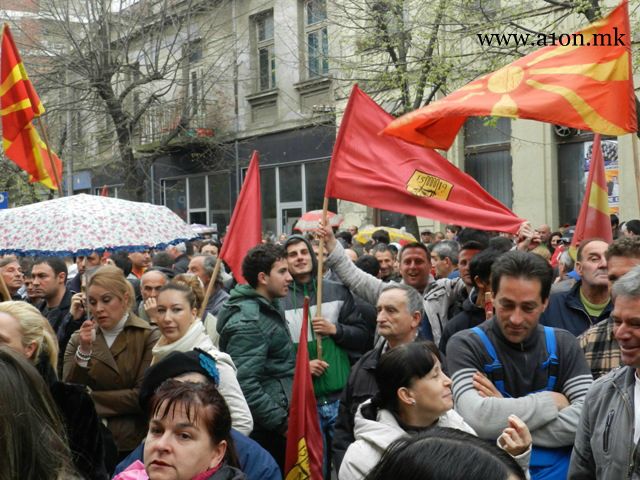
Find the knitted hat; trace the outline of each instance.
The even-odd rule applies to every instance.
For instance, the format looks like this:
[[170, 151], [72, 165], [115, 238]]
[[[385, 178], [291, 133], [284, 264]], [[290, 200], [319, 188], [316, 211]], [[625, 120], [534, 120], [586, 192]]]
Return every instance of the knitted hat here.
[[148, 404], [157, 388], [166, 380], [172, 378], [188, 373], [199, 373], [212, 380], [216, 386], [219, 384], [219, 373], [217, 368], [215, 359], [208, 353], [200, 349], [196, 349], [186, 352], [173, 352], [168, 355], [158, 363], [148, 368], [144, 376], [139, 393], [139, 403], [143, 411], [147, 411]]

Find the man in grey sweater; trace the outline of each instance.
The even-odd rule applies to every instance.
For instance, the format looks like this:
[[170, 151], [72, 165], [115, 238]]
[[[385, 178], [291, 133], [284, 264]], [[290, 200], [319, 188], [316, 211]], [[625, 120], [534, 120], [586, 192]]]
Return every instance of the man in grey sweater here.
[[491, 285], [494, 298], [495, 316], [477, 327], [457, 333], [451, 339], [447, 347], [447, 365], [453, 381], [453, 390], [456, 409], [477, 432], [481, 438], [495, 440], [506, 426], [509, 415], [515, 414], [528, 424], [533, 439], [533, 450], [530, 470], [533, 478], [566, 478], [570, 455], [586, 392], [592, 383], [591, 373], [576, 339], [569, 332], [539, 325], [538, 321], [547, 304], [552, 278], [552, 270], [548, 263], [540, 257], [530, 253], [513, 251], [504, 254], [493, 264]]
[[598, 379], [589, 390], [586, 396], [584, 409], [576, 436], [568, 478], [577, 480], [588, 479], [611, 480], [623, 480], [640, 478], [640, 454], [638, 445], [640, 436], [640, 267], [635, 267], [614, 284], [612, 292], [614, 306], [611, 316], [614, 334], [619, 345], [623, 366]]

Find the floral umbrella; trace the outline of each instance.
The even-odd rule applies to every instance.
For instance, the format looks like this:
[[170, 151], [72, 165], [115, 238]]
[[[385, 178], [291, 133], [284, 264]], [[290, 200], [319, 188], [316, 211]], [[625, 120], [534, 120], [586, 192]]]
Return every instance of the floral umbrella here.
[[145, 203], [122, 200], [108, 197], [81, 194], [0, 211], [0, 254], [69, 256], [88, 254], [93, 251], [115, 250], [138, 251], [154, 248], [163, 249], [170, 245], [196, 238], [197, 234], [177, 215], [166, 207]]
[[[319, 222], [322, 218], [323, 210], [313, 210], [305, 213], [299, 218], [293, 229], [301, 232], [305, 232], [315, 230], [319, 227]], [[327, 220], [332, 227], [339, 227], [343, 220], [341, 215], [328, 211], [327, 214]]]

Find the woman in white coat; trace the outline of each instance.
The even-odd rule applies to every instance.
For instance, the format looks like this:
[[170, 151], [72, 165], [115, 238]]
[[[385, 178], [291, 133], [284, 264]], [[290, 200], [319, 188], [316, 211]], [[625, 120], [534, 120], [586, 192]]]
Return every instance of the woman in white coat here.
[[[442, 370], [440, 352], [432, 342], [415, 342], [396, 347], [382, 355], [375, 373], [380, 392], [372, 399], [362, 404], [356, 413], [354, 430], [355, 442], [348, 447], [339, 472], [339, 480], [359, 480], [364, 478], [378, 462], [388, 446], [395, 441], [406, 436], [422, 432], [435, 426], [456, 429], [475, 435], [474, 431], [453, 408], [451, 381]], [[531, 447], [531, 437], [527, 426], [514, 415], [497, 443], [514, 457], [523, 468], [527, 471]]]
[[251, 433], [253, 426], [253, 420], [248, 406], [236, 377], [236, 368], [230, 356], [218, 350], [214, 345], [210, 337], [206, 334], [204, 326], [197, 316], [196, 299], [193, 289], [200, 288], [199, 281], [194, 275], [192, 285], [183, 280], [170, 282], [161, 289], [157, 298], [157, 310], [158, 314], [157, 323], [162, 335], [153, 350], [152, 364], [155, 364], [170, 353], [176, 351], [185, 352], [198, 348], [208, 353], [215, 359], [220, 377], [218, 389], [229, 407], [231, 414], [233, 428], [246, 435]]

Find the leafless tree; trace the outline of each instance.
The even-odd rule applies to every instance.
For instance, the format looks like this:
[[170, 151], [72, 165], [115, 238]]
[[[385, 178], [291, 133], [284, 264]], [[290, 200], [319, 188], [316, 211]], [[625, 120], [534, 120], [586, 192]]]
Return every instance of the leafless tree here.
[[228, 112], [233, 113], [233, 100], [219, 92], [228, 86], [234, 59], [230, 57], [232, 36], [226, 34], [225, 17], [230, 1], [177, 0], [39, 0], [40, 28], [37, 32], [22, 31], [38, 61], [33, 67], [35, 81], [48, 109], [48, 124], [62, 157], [73, 157], [76, 167], [96, 167], [123, 180], [125, 193], [132, 199], [143, 200], [151, 164], [160, 156], [179, 147], [191, 151], [209, 153], [198, 156], [212, 162], [219, 158], [217, 149], [226, 129]]

